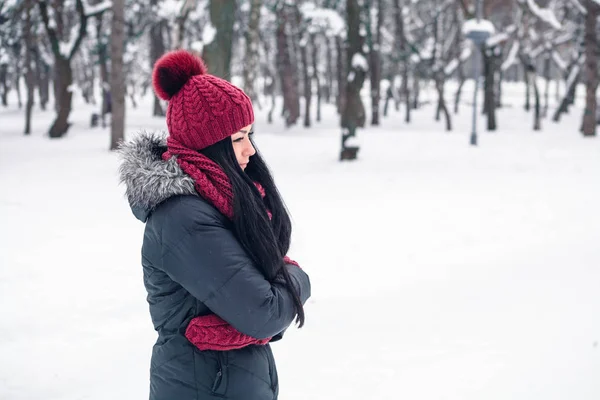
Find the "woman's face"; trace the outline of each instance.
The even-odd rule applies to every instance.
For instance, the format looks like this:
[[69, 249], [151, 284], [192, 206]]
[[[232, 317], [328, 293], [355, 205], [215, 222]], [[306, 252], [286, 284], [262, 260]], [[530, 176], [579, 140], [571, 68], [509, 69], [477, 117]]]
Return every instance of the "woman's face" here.
[[243, 128], [237, 132], [232, 135], [231, 138], [237, 161], [241, 168], [245, 170], [249, 162], [251, 156], [253, 156], [256, 152], [250, 140], [249, 135], [253, 133], [252, 129], [254, 125], [250, 125]]

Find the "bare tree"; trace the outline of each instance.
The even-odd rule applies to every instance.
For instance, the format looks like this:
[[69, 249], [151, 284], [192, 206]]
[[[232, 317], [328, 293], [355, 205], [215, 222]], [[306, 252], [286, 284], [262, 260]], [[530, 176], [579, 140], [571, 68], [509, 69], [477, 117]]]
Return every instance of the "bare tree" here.
[[68, 120], [72, 106], [72, 95], [71, 86], [73, 82], [73, 75], [71, 62], [78, 50], [87, 32], [88, 19], [104, 12], [106, 8], [98, 7], [91, 10], [85, 9], [83, 0], [75, 0], [75, 7], [78, 17], [78, 27], [74, 31], [74, 35], [69, 32], [68, 43], [62, 41], [65, 29], [61, 21], [63, 14], [62, 3], [59, 5], [61, 9], [53, 8], [53, 14], [58, 20], [51, 23], [48, 8], [48, 4], [44, 1], [38, 2], [39, 8], [44, 26], [46, 30], [54, 57], [55, 83], [55, 99], [57, 106], [57, 115], [49, 131], [50, 138], [58, 138], [64, 136], [69, 128], [70, 124]]
[[347, 144], [348, 139], [356, 137], [357, 128], [364, 127], [366, 116], [365, 109], [360, 96], [360, 90], [362, 89], [368, 68], [368, 64], [362, 52], [364, 42], [364, 38], [360, 33], [361, 9], [357, 0], [347, 0], [346, 5], [348, 36], [348, 43], [347, 64], [349, 72], [347, 79], [346, 90], [346, 103], [342, 114], [341, 125], [344, 130], [342, 137], [342, 149], [340, 157], [341, 160], [353, 160], [357, 157], [358, 146]]
[[120, 142], [124, 139], [125, 119], [125, 96], [126, 88], [124, 64], [123, 60], [125, 37], [125, 0], [112, 0], [113, 7], [112, 8], [113, 12], [111, 28], [111, 61], [110, 88], [112, 104], [111, 133], [111, 139], [110, 150], [116, 150], [119, 146]]
[[[373, 0], [365, 1], [365, 12], [367, 40], [369, 49], [369, 70], [371, 90], [371, 125], [379, 125], [380, 117], [379, 113], [381, 93], [380, 94], [381, 71], [381, 54], [382, 30], [384, 14], [384, 4], [383, 0], [375, 0], [376, 5], [373, 5]], [[372, 13], [376, 14], [376, 21], [372, 21]]]
[[600, 5], [597, 1], [591, 0], [585, 0], [584, 4], [586, 8], [585, 27], [585, 45], [586, 59], [585, 64], [586, 94], [586, 103], [583, 120], [583, 136], [596, 136], [597, 114], [597, 101], [596, 94], [598, 86], [598, 50], [599, 46], [597, 34], [597, 21], [600, 14]]
[[212, 41], [204, 46], [203, 53], [204, 60], [210, 73], [225, 79], [231, 79], [231, 63], [233, 44], [234, 25], [236, 12], [236, 0], [210, 0], [209, 9], [211, 23], [216, 32]]
[[395, 40], [396, 52], [400, 57], [402, 61], [402, 85], [400, 91], [402, 97], [403, 95], [406, 105], [406, 113], [405, 122], [409, 123], [411, 119], [410, 91], [408, 83], [410, 66], [410, 61], [408, 45], [406, 37], [404, 16], [403, 11], [405, 6], [404, 3], [405, 0], [393, 0], [393, 9], [395, 21]]
[[262, 0], [250, 0], [250, 12], [248, 28], [247, 28], [245, 36], [246, 52], [243, 74], [244, 78], [244, 90], [253, 102], [257, 102], [258, 98], [255, 87], [257, 74], [259, 65], [259, 54], [260, 38], [259, 34], [260, 12], [262, 4]]
[[279, 4], [277, 8], [277, 28], [276, 32], [277, 54], [277, 68], [280, 80], [284, 103], [283, 112], [286, 122], [286, 126], [290, 126], [295, 124], [300, 115], [300, 106], [298, 88], [297, 69], [292, 61], [292, 47], [290, 43], [291, 39], [288, 30], [292, 31], [291, 24], [293, 24], [291, 12], [286, 4]]
[[25, 46], [24, 69], [24, 73], [27, 90], [27, 98], [25, 116], [25, 125], [24, 134], [28, 136], [31, 132], [31, 123], [34, 100], [35, 83], [34, 62], [33, 55], [36, 49], [33, 23], [32, 18], [34, 4], [32, 0], [26, 0], [23, 4], [24, 11], [23, 30], [23, 37]]
[[[150, 46], [150, 68], [152, 68], [158, 59], [165, 53], [166, 49], [164, 38], [166, 27], [165, 20], [158, 18], [152, 22], [149, 32]], [[153, 116], [164, 116], [165, 114], [159, 98], [154, 94]], [[151, 0], [152, 11], [156, 13], [156, 8], [159, 4], [160, 0]]]

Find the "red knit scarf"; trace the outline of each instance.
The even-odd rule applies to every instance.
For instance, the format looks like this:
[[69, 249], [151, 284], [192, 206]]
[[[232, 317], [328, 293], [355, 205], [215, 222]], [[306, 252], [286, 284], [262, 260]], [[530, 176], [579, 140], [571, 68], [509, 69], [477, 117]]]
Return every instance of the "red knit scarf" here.
[[[205, 156], [182, 145], [172, 138], [168, 136], [167, 141], [168, 150], [162, 155], [163, 159], [167, 160], [176, 155], [178, 164], [186, 174], [193, 178], [196, 190], [202, 197], [210, 202], [224, 215], [233, 220], [233, 190], [228, 178], [219, 165]], [[193, 318], [186, 329], [186, 338], [200, 350], [213, 350], [224, 351], [238, 349], [251, 345], [266, 345], [272, 338], [257, 339], [244, 334], [238, 331], [217, 315], [212, 314]], [[285, 256], [284, 263], [300, 266], [296, 262]], [[264, 188], [259, 184], [255, 183], [263, 199], [265, 195]], [[268, 211], [270, 218], [272, 214]]]

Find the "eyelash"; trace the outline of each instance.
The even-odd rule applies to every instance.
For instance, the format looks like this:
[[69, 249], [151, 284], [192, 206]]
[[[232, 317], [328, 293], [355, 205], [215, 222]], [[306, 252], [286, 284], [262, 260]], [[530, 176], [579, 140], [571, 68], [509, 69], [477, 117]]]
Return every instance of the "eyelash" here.
[[[241, 142], [244, 138], [245, 137], [241, 137], [239, 138], [234, 140], [234, 142]], [[248, 135], [249, 136], [254, 134], [254, 131], [253, 130], [249, 132]]]

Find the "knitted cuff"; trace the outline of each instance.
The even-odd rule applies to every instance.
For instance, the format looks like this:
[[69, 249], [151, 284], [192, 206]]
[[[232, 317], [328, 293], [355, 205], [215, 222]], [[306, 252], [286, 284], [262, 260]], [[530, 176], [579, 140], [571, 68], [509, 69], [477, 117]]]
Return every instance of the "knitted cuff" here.
[[238, 331], [215, 314], [193, 318], [186, 329], [185, 336], [192, 344], [200, 350], [209, 350], [224, 351], [240, 349], [250, 345], [266, 345], [272, 338], [261, 339], [257, 339], [244, 334]]

